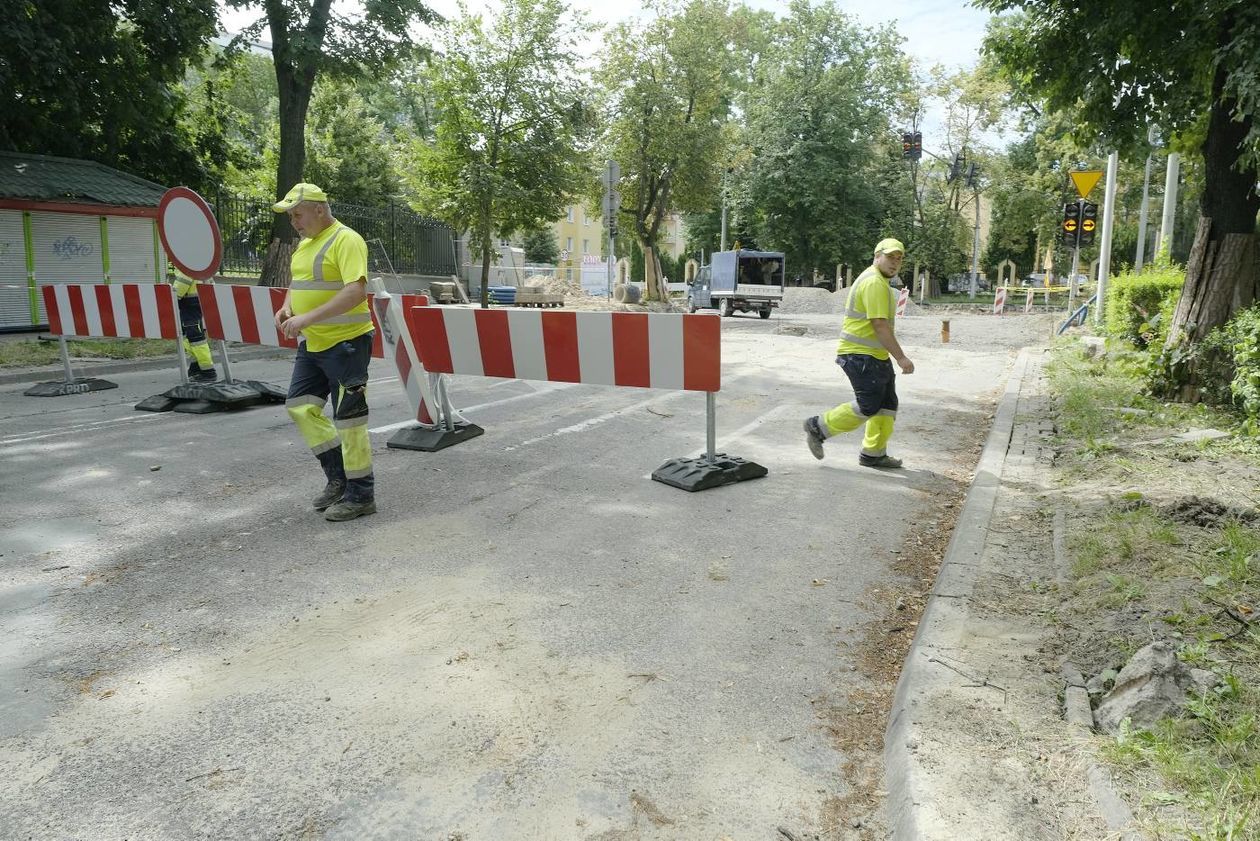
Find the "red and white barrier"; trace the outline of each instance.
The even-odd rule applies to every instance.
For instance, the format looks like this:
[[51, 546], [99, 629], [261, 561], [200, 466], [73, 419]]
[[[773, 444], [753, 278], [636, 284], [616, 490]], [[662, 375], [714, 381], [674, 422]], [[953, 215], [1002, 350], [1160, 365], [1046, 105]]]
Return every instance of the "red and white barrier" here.
[[711, 392], [720, 390], [720, 319], [708, 315], [592, 312], [584, 313], [525, 310], [480, 310], [439, 307], [408, 308], [408, 325], [422, 364], [428, 371], [468, 375]]
[[999, 287], [996, 291], [993, 312], [997, 315], [1002, 315], [1005, 308], [1007, 294], [1005, 288]]
[[405, 327], [405, 306], [427, 306], [428, 297], [420, 295], [401, 295], [401, 301], [384, 291], [371, 297], [372, 312], [385, 353], [384, 357], [392, 363], [405, 390], [416, 421], [425, 426], [432, 426], [435, 422], [430, 406], [436, 406], [425, 370], [421, 365], [411, 337]]
[[171, 286], [150, 284], [53, 284], [42, 287], [42, 293], [51, 334], [63, 337], [101, 337], [178, 339], [179, 332], [174, 293]]
[[1032, 313], [1034, 302], [1034, 292], [1032, 288], [1029, 288], [1026, 294], [1026, 297], [1024, 309], [1025, 314]]
[[[297, 341], [284, 336], [275, 326], [274, 315], [283, 305], [287, 290], [282, 288], [225, 284], [198, 284], [197, 289], [201, 302], [208, 336], [213, 339], [277, 347], [297, 348]], [[373, 358], [386, 358], [381, 338], [382, 333], [374, 307], [370, 307], [376, 331], [373, 338], [372, 353]], [[403, 308], [428, 302], [425, 296], [401, 295]]]
[[899, 291], [896, 308], [896, 316], [901, 317], [905, 315], [910, 293], [908, 288], [902, 287]]

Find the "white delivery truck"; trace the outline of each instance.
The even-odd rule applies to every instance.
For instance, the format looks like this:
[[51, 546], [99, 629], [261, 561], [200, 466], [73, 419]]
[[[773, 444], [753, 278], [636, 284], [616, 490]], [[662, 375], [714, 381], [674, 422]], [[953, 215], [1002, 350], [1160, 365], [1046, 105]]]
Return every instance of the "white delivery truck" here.
[[772, 309], [777, 308], [782, 300], [785, 276], [785, 255], [781, 252], [738, 250], [712, 253], [711, 263], [699, 270], [688, 292], [688, 312], [704, 308], [717, 309], [722, 317], [728, 317], [736, 311], [745, 312], [757, 311], [762, 319], [768, 319]]

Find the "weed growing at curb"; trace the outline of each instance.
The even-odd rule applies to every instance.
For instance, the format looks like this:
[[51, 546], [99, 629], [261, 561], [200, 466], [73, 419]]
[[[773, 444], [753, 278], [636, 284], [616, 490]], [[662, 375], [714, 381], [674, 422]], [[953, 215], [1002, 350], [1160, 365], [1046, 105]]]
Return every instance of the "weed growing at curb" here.
[[[67, 340], [68, 353], [73, 358], [93, 358], [126, 359], [157, 357], [176, 353], [177, 349], [173, 341], [161, 339], [88, 339], [84, 340]], [[33, 367], [56, 364], [60, 361], [59, 342], [34, 339], [20, 339], [0, 342], [0, 367]]]
[[[1149, 729], [1127, 727], [1118, 736], [1097, 736], [1098, 751], [1127, 781], [1126, 798], [1152, 837], [1220, 841], [1260, 838], [1260, 512], [1260, 441], [1244, 434], [1233, 415], [1209, 407], [1159, 403], [1142, 394], [1137, 362], [1123, 352], [1085, 359], [1076, 345], [1058, 344], [1053, 352], [1050, 377], [1058, 408], [1056, 474], [1069, 507], [1069, 585], [1054, 612], [1054, 630], [1090, 676], [1119, 668], [1135, 650], [1158, 638], [1172, 641], [1182, 662], [1214, 673], [1216, 688], [1192, 696], [1182, 717], [1163, 720]], [[1208, 441], [1175, 437], [1195, 427], [1228, 431], [1230, 436]]]

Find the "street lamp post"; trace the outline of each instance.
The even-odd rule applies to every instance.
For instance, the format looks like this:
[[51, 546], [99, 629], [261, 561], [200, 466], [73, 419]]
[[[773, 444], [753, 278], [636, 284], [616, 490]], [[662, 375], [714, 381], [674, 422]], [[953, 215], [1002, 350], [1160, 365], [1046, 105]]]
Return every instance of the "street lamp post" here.
[[[1153, 160], [1153, 152], [1148, 152], [1145, 164], [1142, 198], [1140, 207], [1138, 240], [1136, 248], [1135, 265], [1135, 273], [1141, 273], [1144, 263], [1148, 214], [1149, 184]], [[1158, 128], [1153, 125], [1148, 128], [1148, 144], [1153, 148], [1157, 145], [1159, 138]]]

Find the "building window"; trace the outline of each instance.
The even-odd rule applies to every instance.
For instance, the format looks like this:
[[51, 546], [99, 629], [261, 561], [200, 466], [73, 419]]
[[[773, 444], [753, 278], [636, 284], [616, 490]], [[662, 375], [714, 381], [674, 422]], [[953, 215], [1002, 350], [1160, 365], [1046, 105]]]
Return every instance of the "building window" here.
[[589, 253], [589, 239], [582, 239], [582, 254], [585, 255]]
[[569, 206], [567, 210], [567, 221], [571, 223], [574, 222], [574, 206]]
[[589, 214], [584, 210], [583, 215], [583, 226], [589, 226], [591, 222]]
[[571, 253], [573, 249], [573, 237], [566, 237], [566, 245], [565, 250]]

